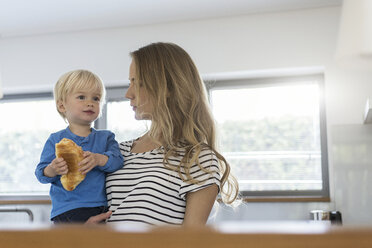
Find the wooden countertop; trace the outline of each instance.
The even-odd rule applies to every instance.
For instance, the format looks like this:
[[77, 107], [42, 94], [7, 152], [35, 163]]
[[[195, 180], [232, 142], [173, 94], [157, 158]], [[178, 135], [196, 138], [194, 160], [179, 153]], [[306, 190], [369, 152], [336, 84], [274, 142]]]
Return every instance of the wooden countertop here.
[[172, 247], [173, 248], [184, 248], [188, 247], [197, 248], [218, 248], [227, 247], [238, 248], [242, 247], [267, 248], [295, 248], [306, 247], [329, 248], [333, 247], [342, 248], [372, 248], [372, 227], [358, 228], [348, 228], [336, 226], [330, 226], [324, 229], [319, 229], [315, 230], [311, 227], [307, 232], [304, 228], [297, 232], [292, 229], [288, 231], [284, 228], [282, 232], [268, 228], [266, 231], [261, 228], [256, 231], [242, 230], [241, 232], [227, 231], [223, 229], [207, 227], [191, 229], [168, 227], [156, 228], [144, 231], [125, 231], [105, 225], [97, 226], [70, 225], [68, 226], [52, 226], [33, 228], [7, 228], [3, 226], [0, 229], [0, 247], [9, 248], [45, 248], [68, 248], [72, 247], [83, 248], [87, 247], [92, 248], [117, 248], [134, 247], [143, 248], [147, 247], [156, 248]]

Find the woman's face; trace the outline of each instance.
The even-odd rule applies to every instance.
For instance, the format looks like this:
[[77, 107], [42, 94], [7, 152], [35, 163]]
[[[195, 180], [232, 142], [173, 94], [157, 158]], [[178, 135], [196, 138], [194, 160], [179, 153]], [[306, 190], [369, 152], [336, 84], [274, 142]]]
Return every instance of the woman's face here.
[[136, 66], [133, 60], [132, 60], [129, 71], [129, 77], [130, 83], [129, 87], [125, 96], [126, 98], [130, 99], [130, 105], [132, 106], [133, 110], [135, 113], [135, 118], [138, 120], [151, 120], [151, 115], [153, 111], [153, 107], [150, 103], [148, 99], [148, 95], [141, 82], [138, 81], [136, 74]]

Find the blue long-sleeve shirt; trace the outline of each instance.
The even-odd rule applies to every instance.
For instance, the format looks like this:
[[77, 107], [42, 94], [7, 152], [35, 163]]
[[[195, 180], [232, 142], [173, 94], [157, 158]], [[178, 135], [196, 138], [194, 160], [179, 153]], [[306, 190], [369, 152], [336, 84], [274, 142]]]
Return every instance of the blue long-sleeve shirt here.
[[[77, 136], [71, 132], [69, 127], [56, 133], [52, 133], [46, 142], [41, 155], [40, 162], [36, 167], [35, 174], [38, 180], [42, 183], [51, 183], [50, 194], [52, 202], [51, 219], [56, 216], [72, 209], [86, 207], [107, 206], [107, 202], [105, 188], [105, 178], [107, 172], [113, 172], [119, 169], [123, 166], [123, 158], [120, 152], [118, 143], [115, 139], [115, 135], [111, 132], [107, 130], [96, 130], [92, 128], [92, 132], [86, 137]], [[72, 191], [66, 191], [63, 187], [60, 181], [60, 176], [48, 177], [44, 175], [44, 168], [49, 165], [55, 157], [55, 144], [64, 138], [72, 139], [78, 145], [82, 147], [83, 151], [88, 151], [105, 155], [109, 158], [107, 162], [104, 166], [96, 166], [91, 171], [86, 174], [86, 178]]]

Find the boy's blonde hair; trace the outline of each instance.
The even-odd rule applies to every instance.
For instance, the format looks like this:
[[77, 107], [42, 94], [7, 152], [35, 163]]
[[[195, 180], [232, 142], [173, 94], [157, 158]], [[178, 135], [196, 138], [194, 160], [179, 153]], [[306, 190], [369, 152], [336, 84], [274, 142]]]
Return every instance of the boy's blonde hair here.
[[66, 120], [64, 113], [60, 112], [58, 108], [58, 102], [65, 102], [68, 95], [73, 93], [81, 89], [85, 89], [87, 88], [93, 91], [98, 90], [101, 96], [100, 105], [101, 110], [105, 101], [105, 97], [106, 91], [101, 79], [95, 74], [87, 70], [76, 70], [65, 73], [61, 76], [57, 82], [54, 88], [54, 98], [56, 106], [58, 112], [62, 117], [62, 118]]
[[185, 148], [185, 156], [182, 158], [180, 166], [176, 169], [181, 178], [185, 181], [193, 183], [200, 183], [197, 179], [192, 177], [190, 171], [192, 164], [197, 164], [201, 170], [206, 171], [202, 167], [199, 160], [199, 155], [203, 149], [211, 149], [216, 155], [219, 161], [219, 165], [221, 176], [221, 195], [224, 202], [231, 203], [238, 197], [238, 184], [236, 180], [230, 173], [230, 168], [229, 164], [226, 160], [216, 149], [216, 142], [215, 138], [216, 132], [214, 120], [210, 111], [204, 84], [195, 65], [187, 52], [176, 44], [168, 43], [154, 43], [134, 51], [130, 54], [136, 67], [136, 77], [139, 83], [147, 93], [149, 103], [154, 107], [151, 116], [152, 123], [149, 132], [150, 137], [164, 147], [165, 151], [165, 155], [164, 164], [168, 164], [168, 160], [171, 156], [176, 155], [179, 148]]

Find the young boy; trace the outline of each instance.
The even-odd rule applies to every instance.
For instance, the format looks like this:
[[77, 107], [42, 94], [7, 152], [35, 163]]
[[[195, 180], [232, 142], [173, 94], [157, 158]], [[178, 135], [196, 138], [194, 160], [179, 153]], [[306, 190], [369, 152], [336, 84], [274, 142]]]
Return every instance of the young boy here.
[[[106, 211], [107, 206], [107, 202], [105, 190], [105, 174], [120, 169], [123, 165], [123, 158], [120, 152], [119, 146], [113, 133], [107, 130], [96, 130], [90, 126], [100, 115], [100, 111], [104, 102], [105, 94], [105, 89], [103, 84], [99, 77], [89, 71], [83, 70], [75, 70], [62, 75], [56, 84], [54, 90], [54, 94], [57, 110], [62, 117], [68, 122], [68, 127], [65, 129], [50, 135], [45, 145], [41, 155], [40, 162], [37, 166], [35, 173], [38, 180], [42, 183], [51, 183], [50, 194], [52, 202], [51, 220], [55, 223], [68, 222], [84, 222], [90, 217]], [[79, 163], [80, 171], [87, 177], [72, 191], [68, 191], [63, 188], [60, 179], [61, 175], [67, 174], [68, 170], [66, 162], [63, 158], [56, 158], [55, 153], [55, 144], [61, 141], [64, 137], [73, 140], [77, 145], [82, 147], [84, 159]]]

